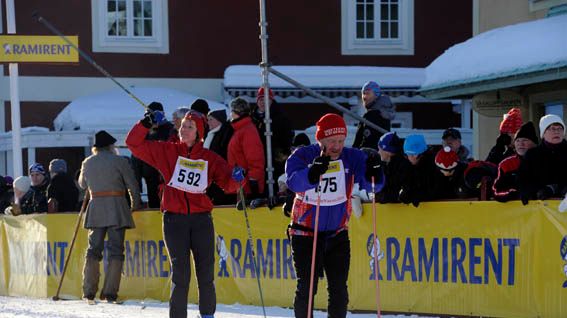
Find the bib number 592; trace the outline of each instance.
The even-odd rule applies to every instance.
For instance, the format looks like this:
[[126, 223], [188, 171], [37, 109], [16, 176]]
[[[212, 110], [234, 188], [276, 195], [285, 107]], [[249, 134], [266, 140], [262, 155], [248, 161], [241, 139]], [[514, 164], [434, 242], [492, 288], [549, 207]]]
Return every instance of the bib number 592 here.
[[177, 181], [181, 183], [185, 182], [187, 185], [192, 186], [198, 187], [201, 176], [199, 173], [195, 173], [192, 171], [187, 172], [185, 169], [180, 169]]

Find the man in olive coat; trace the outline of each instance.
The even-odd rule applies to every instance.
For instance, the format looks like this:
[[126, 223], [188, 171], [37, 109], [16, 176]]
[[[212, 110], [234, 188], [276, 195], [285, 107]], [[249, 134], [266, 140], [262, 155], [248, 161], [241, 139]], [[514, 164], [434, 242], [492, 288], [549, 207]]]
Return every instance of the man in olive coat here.
[[[93, 300], [97, 292], [100, 273], [100, 268], [99, 264], [103, 257], [104, 241], [106, 235], [108, 235], [108, 264], [103, 287], [100, 296], [101, 300], [116, 301], [124, 260], [124, 242], [126, 229], [135, 227], [131, 211], [140, 206], [140, 194], [134, 173], [126, 158], [117, 155], [115, 145], [116, 139], [103, 130], [95, 134], [95, 143], [92, 149], [93, 154], [83, 161], [79, 181], [81, 188], [88, 189], [91, 199], [87, 208], [84, 226], [88, 231], [88, 245], [83, 273], [83, 298]], [[128, 206], [126, 195], [128, 190], [133, 209]]]

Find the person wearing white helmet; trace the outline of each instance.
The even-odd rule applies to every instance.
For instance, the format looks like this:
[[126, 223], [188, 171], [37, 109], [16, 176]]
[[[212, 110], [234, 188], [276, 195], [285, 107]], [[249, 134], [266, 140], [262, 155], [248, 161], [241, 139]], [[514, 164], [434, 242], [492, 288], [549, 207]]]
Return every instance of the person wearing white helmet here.
[[519, 173], [521, 198], [523, 205], [527, 204], [530, 199], [544, 200], [549, 198], [564, 197], [567, 191], [567, 147], [567, 142], [565, 139], [565, 124], [562, 118], [556, 115], [549, 114], [542, 117], [539, 123], [541, 142], [538, 146], [527, 151], [525, 159], [521, 164]]

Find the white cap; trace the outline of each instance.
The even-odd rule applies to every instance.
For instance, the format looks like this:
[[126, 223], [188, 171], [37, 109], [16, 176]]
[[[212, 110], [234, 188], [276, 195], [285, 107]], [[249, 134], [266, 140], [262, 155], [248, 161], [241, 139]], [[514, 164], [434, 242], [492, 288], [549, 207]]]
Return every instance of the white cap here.
[[543, 136], [545, 132], [545, 131], [550, 125], [555, 124], [559, 124], [563, 126], [563, 127], [565, 131], [565, 125], [562, 119], [558, 116], [553, 114], [542, 116], [539, 123], [540, 135], [540, 136], [543, 140]]
[[31, 184], [31, 179], [27, 176], [19, 176], [21, 177], [17, 177], [13, 182], [13, 187], [23, 192], [27, 192], [30, 188]]

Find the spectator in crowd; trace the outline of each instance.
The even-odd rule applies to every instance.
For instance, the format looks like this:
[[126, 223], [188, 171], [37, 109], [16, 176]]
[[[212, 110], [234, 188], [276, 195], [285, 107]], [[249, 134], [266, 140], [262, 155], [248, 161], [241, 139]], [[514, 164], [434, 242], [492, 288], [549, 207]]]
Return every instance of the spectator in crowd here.
[[178, 134], [182, 119], [183, 119], [186, 113], [190, 111], [190, 109], [186, 107], [179, 107], [172, 113], [172, 117], [173, 127], [169, 137], [168, 141], [176, 142], [179, 141]]
[[439, 173], [435, 164], [435, 153], [427, 146], [424, 135], [418, 134], [411, 134], [406, 137], [403, 148], [405, 154], [408, 160], [413, 166], [410, 185], [408, 191], [405, 190], [400, 193], [400, 202], [407, 204], [412, 203], [416, 208], [421, 201], [430, 201], [434, 196], [435, 180]]
[[49, 176], [42, 165], [38, 163], [34, 163], [29, 168], [29, 174], [31, 181], [31, 186], [27, 193], [20, 199], [21, 209], [23, 214], [36, 213], [47, 213], [48, 209], [47, 200], [47, 188], [49, 184]]
[[[209, 131], [204, 141], [203, 147], [212, 151], [220, 155], [223, 159], [227, 160], [227, 156], [228, 146], [234, 132], [232, 125], [227, 120], [227, 115], [224, 109], [210, 111], [207, 117], [208, 121]], [[218, 205], [234, 204], [235, 201], [233, 196], [227, 195], [224, 192], [216, 183], [212, 183], [207, 190], [207, 194], [213, 203], [213, 204]]]
[[[4, 212], [12, 203], [14, 199], [14, 194], [12, 186], [12, 181], [8, 180], [12, 178], [8, 176], [4, 177], [0, 176], [0, 213], [4, 213]], [[9, 184], [8, 181], [10, 181], [11, 182]]]
[[[395, 106], [391, 101], [389, 96], [382, 94], [380, 86], [375, 81], [369, 81], [363, 85], [361, 92], [363, 105], [367, 111], [363, 117], [365, 119], [388, 131], [391, 129], [391, 121], [395, 116]], [[358, 148], [368, 147], [375, 149], [377, 144], [383, 133], [369, 127], [365, 124], [361, 122], [358, 127], [353, 145], [353, 147]]]
[[470, 151], [463, 145], [461, 139], [462, 139], [461, 134], [457, 129], [453, 128], [448, 128], [443, 132], [442, 139], [442, 143], [443, 147], [449, 146], [452, 151], [456, 152], [458, 156], [460, 161], [466, 163], [471, 161], [472, 159], [470, 155]]
[[[159, 208], [160, 204], [161, 188], [164, 181], [158, 171], [138, 158], [133, 155], [131, 163], [134, 169], [135, 174], [139, 189], [142, 189], [142, 179], [144, 179], [147, 187], [148, 207], [151, 208]], [[170, 135], [173, 129], [173, 124], [168, 121], [165, 117], [162, 104], [158, 102], [152, 102], [147, 107], [158, 114], [160, 120], [153, 124], [146, 137], [147, 140], [166, 141], [170, 139]]]
[[[289, 177], [287, 183], [291, 190], [297, 193], [293, 206], [291, 220], [288, 229], [291, 243], [294, 267], [297, 275], [297, 283], [294, 302], [295, 317], [307, 317], [310, 285], [311, 268], [314, 243], [317, 247], [314, 262], [313, 296], [317, 294], [318, 278], [324, 271], [328, 285], [328, 317], [345, 317], [348, 303], [347, 281], [350, 263], [350, 249], [348, 225], [351, 213], [350, 204], [350, 194], [355, 184], [371, 192], [370, 179], [375, 178], [375, 191], [381, 191], [384, 179], [378, 158], [367, 158], [365, 153], [357, 149], [343, 147], [347, 132], [346, 126], [342, 117], [336, 114], [326, 114], [317, 121], [316, 144], [300, 148], [291, 155], [286, 164], [286, 172]], [[315, 210], [319, 211], [318, 240], [314, 242]]]
[[[79, 178], [80, 187], [89, 191], [91, 199], [87, 208], [84, 226], [88, 231], [88, 244], [83, 271], [83, 298], [93, 301], [98, 290], [100, 271], [99, 263], [103, 258], [103, 252], [105, 245], [105, 237], [109, 236], [107, 245], [108, 251], [108, 263], [103, 286], [100, 295], [100, 300], [117, 301], [124, 260], [124, 250], [125, 230], [135, 227], [131, 212], [140, 207], [140, 193], [131, 167], [126, 159], [116, 154], [115, 143], [115, 138], [103, 130], [96, 133], [95, 140], [92, 150], [93, 154], [83, 161]], [[128, 206], [125, 196], [128, 190], [132, 207]]]
[[410, 191], [413, 171], [412, 173], [413, 168], [409, 161], [401, 154], [402, 142], [395, 132], [390, 132], [383, 135], [378, 142], [378, 152], [384, 167], [383, 166], [385, 177], [385, 185], [382, 191], [376, 196], [376, 200], [381, 203], [397, 203], [401, 202], [399, 196], [401, 192]]
[[506, 158], [515, 154], [514, 149], [514, 144], [513, 139], [516, 133], [520, 128], [522, 124], [521, 110], [518, 108], [513, 108], [508, 111], [508, 113], [503, 115], [503, 119], [500, 124], [500, 134], [496, 140], [496, 145], [492, 147], [485, 161], [491, 162], [497, 165]]
[[[190, 109], [198, 112], [204, 116], [207, 116], [210, 110], [208, 103], [206, 100], [202, 99], [198, 98], [200, 99], [196, 99], [191, 105]], [[206, 134], [206, 129], [205, 131], [205, 136]]]
[[493, 185], [494, 198], [498, 201], [503, 202], [510, 200], [515, 200], [519, 199], [519, 189], [520, 189], [518, 172], [521, 164], [528, 150], [535, 147], [538, 143], [538, 138], [534, 124], [530, 121], [522, 125], [514, 137], [514, 148], [516, 154], [501, 161], [498, 167], [498, 175]]
[[498, 166], [490, 161], [473, 160], [467, 164], [463, 177], [466, 192], [468, 196], [475, 197], [483, 201], [488, 200], [493, 196], [492, 187], [498, 173]]
[[241, 167], [245, 169], [247, 181], [244, 186], [244, 191], [248, 199], [254, 199], [260, 196], [264, 192], [265, 178], [265, 160], [263, 148], [258, 131], [254, 125], [250, 116], [251, 112], [251, 108], [247, 101], [241, 98], [234, 98], [230, 104], [232, 121], [231, 124], [234, 130], [234, 133], [229, 143], [227, 156], [229, 165]]
[[[31, 179], [27, 176], [21, 176], [16, 178], [13, 182], [13, 197], [11, 203], [10, 201], [10, 206], [6, 207], [4, 211], [5, 214], [10, 215], [16, 216], [22, 214], [21, 201], [24, 195], [30, 190], [31, 184]], [[27, 212], [23, 214], [28, 214]]]
[[226, 160], [227, 158], [228, 145], [232, 136], [234, 131], [231, 125], [227, 120], [227, 115], [225, 109], [221, 109], [215, 110], [209, 112], [207, 117], [208, 121], [209, 132], [206, 137], [204, 143], [204, 148], [212, 151], [218, 154]]
[[434, 199], [442, 200], [447, 199], [463, 199], [468, 197], [468, 194], [464, 184], [464, 172], [467, 167], [467, 164], [461, 161], [457, 153], [448, 146], [445, 146], [444, 148], [438, 151], [435, 157], [435, 163], [438, 168], [439, 174], [437, 175], [434, 195]]
[[51, 177], [51, 182], [47, 188], [48, 208], [48, 212], [64, 212], [75, 211], [77, 206], [79, 192], [72, 177], [67, 174], [67, 165], [64, 159], [53, 159], [49, 165], [49, 170]]
[[544, 200], [553, 197], [563, 197], [567, 191], [567, 142], [565, 139], [565, 125], [563, 121], [559, 116], [550, 114], [542, 117], [539, 122], [540, 134], [542, 141], [538, 146], [528, 150], [520, 166], [520, 180], [521, 198], [523, 203], [527, 204], [530, 199]]
[[[273, 168], [273, 176], [276, 180], [280, 175], [284, 173], [285, 163], [290, 154], [290, 149], [294, 133], [292, 132], [290, 123], [275, 100], [273, 92], [270, 88], [268, 92], [269, 100], [272, 138], [271, 139], [272, 162]], [[267, 150], [265, 132], [266, 132], [265, 117], [265, 112], [266, 108], [265, 101], [265, 91], [263, 86], [258, 89], [256, 101], [258, 106], [252, 111], [252, 118], [257, 129], [263, 146], [266, 162], [267, 164]]]
[[[287, 183], [287, 174], [283, 173], [282, 175], [278, 177], [278, 189], [279, 195], [285, 198], [282, 208], [284, 215], [288, 217], [291, 215], [291, 211], [293, 203], [295, 197], [295, 193], [288, 188]], [[309, 146], [311, 143], [309, 137], [304, 133], [300, 133], [295, 135], [292, 141], [292, 144], [290, 148], [290, 153], [293, 153], [295, 150], [305, 146]]]

